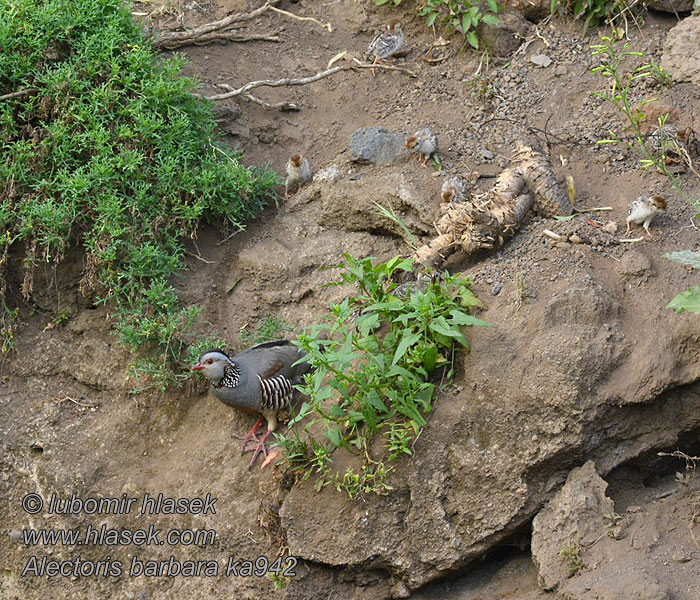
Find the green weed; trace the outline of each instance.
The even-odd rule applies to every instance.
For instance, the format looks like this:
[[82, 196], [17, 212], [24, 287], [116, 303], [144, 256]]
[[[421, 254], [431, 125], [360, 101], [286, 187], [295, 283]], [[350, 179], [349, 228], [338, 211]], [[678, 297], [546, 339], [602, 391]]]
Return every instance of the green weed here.
[[[479, 49], [480, 41], [476, 29], [481, 22], [491, 25], [498, 24], [499, 20], [497, 14], [502, 10], [497, 0], [487, 0], [483, 2], [479, 0], [424, 0], [424, 5], [418, 14], [427, 17], [427, 26], [431, 27], [437, 22], [451, 30], [461, 32], [465, 37], [467, 42], [475, 49]], [[377, 5], [391, 4], [398, 7], [403, 0], [376, 0]]]
[[625, 0], [551, 0], [550, 5], [550, 11], [553, 15], [556, 9], [560, 8], [567, 13], [573, 15], [575, 19], [584, 19], [584, 24], [583, 33], [585, 35], [590, 25], [596, 26], [603, 23], [613, 23], [618, 16], [631, 9], [631, 5]]
[[571, 577], [583, 569], [584, 565], [581, 555], [580, 539], [576, 539], [560, 550], [560, 554], [566, 561], [568, 570]]
[[[406, 294], [400, 293], [394, 275], [411, 269], [412, 262], [397, 257], [385, 262], [354, 258], [345, 254], [345, 262], [339, 266], [341, 280], [331, 285], [351, 285], [357, 290], [355, 295], [330, 306], [330, 311], [321, 321], [299, 337], [298, 343], [316, 368], [299, 388], [309, 399], [291, 419], [289, 433], [278, 435], [279, 443], [287, 449], [290, 468], [305, 479], [315, 472], [318, 489], [331, 482], [351, 496], [371, 490], [381, 493], [388, 491], [385, 465], [373, 460], [369, 451], [371, 440], [378, 435], [384, 436], [389, 461], [412, 453], [411, 445], [424, 426], [438, 390], [432, 375], [440, 368], [448, 381], [451, 377], [455, 347], [469, 348], [462, 327], [488, 324], [468, 313], [481, 303], [470, 290], [468, 278], [447, 275], [443, 281], [436, 277]], [[364, 457], [362, 474], [349, 470], [342, 477], [331, 475], [332, 451], [341, 447]], [[294, 426], [303, 420], [305, 424], [301, 436]]]
[[[651, 63], [642, 64], [626, 74], [623, 70], [623, 61], [628, 57], [645, 57], [644, 52], [632, 52], [628, 50], [629, 44], [625, 43], [620, 53], [616, 50], [617, 33], [614, 29], [611, 35], [601, 37], [601, 44], [592, 46], [594, 56], [601, 57], [601, 65], [591, 70], [610, 80], [611, 84], [609, 91], [595, 94], [612, 104], [625, 115], [642, 157], [640, 161], [643, 170], [654, 167], [665, 176], [673, 189], [696, 210], [696, 216], [700, 216], [700, 202], [691, 199], [680, 186], [679, 178], [668, 170], [668, 153], [673, 153], [685, 159], [685, 151], [681, 147], [677, 138], [665, 134], [668, 114], [659, 118], [655, 149], [651, 148], [641, 130], [643, 115], [639, 107], [633, 107], [630, 98], [630, 90], [635, 81], [643, 78], [654, 77], [659, 81], [660, 68]], [[700, 315], [700, 286], [695, 286], [676, 296], [667, 306], [678, 313], [686, 311]], [[700, 252], [682, 251], [664, 254], [665, 258], [700, 269]], [[622, 142], [611, 130], [611, 138], [599, 141], [598, 144], [612, 144]], [[643, 104], [656, 101], [656, 99], [646, 100]], [[670, 80], [664, 79], [662, 84], [667, 85]], [[697, 177], [697, 172], [691, 169]]]
[[239, 346], [242, 348], [272, 340], [279, 339], [295, 330], [295, 326], [278, 315], [266, 315], [258, 324], [255, 332], [251, 332], [243, 327], [239, 333]]
[[[161, 388], [183, 378], [175, 373], [193, 339], [192, 328], [201, 321], [198, 307], [181, 307], [170, 278], [183, 268], [183, 239], [194, 238], [201, 221], [238, 229], [272, 197], [276, 176], [268, 169], [243, 168], [239, 156], [215, 142], [212, 106], [192, 95], [196, 82], [180, 75], [183, 57], [161, 61], [132, 20], [128, 5], [118, 0], [15, 0], [0, 7], [0, 93], [22, 92], [0, 103], [0, 182], [0, 257], [12, 246], [25, 249], [23, 295], [31, 296], [34, 270], [40, 262], [60, 263], [70, 245], [81, 244], [87, 255], [80, 287], [83, 294], [109, 306], [120, 340], [139, 356], [132, 366], [133, 375], [147, 375]], [[2, 320], [4, 348], [12, 330], [5, 315]]]

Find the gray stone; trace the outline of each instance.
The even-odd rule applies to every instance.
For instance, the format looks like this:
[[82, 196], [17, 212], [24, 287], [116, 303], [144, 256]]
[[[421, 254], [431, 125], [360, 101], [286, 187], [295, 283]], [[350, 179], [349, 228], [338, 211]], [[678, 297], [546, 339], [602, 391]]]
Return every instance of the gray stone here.
[[389, 164], [398, 158], [408, 153], [405, 144], [406, 136], [402, 133], [392, 131], [380, 126], [361, 128], [355, 131], [350, 137], [350, 145], [352, 160], [359, 163], [372, 164]]

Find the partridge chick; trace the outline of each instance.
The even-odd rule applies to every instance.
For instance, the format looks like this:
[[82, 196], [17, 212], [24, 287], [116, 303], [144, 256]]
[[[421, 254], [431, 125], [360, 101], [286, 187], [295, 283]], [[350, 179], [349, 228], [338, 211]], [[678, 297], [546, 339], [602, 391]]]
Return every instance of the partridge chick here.
[[467, 191], [467, 184], [459, 177], [452, 177], [445, 180], [443, 183], [441, 191], [441, 201], [446, 203], [448, 202], [461, 203], [465, 202]]
[[666, 202], [661, 194], [650, 196], [640, 196], [629, 204], [627, 220], [627, 229], [625, 236], [631, 235], [631, 224], [642, 224], [648, 235], [653, 239], [653, 237], [649, 230], [649, 226], [654, 217], [659, 210], [665, 210], [666, 206]]
[[[267, 458], [266, 438], [277, 428], [277, 413], [290, 405], [293, 395], [293, 386], [301, 381], [303, 375], [311, 370], [311, 365], [305, 361], [294, 365], [298, 360], [305, 357], [305, 353], [287, 340], [277, 340], [256, 345], [230, 358], [223, 350], [210, 350], [201, 354], [197, 363], [192, 367], [191, 371], [202, 371], [210, 381], [212, 394], [225, 404], [247, 412], [263, 414], [244, 439], [242, 454], [251, 439], [257, 442], [249, 467], [251, 468], [260, 451]], [[261, 440], [255, 435], [263, 417], [267, 420], [267, 431]]]
[[285, 199], [288, 199], [288, 191], [290, 187], [296, 187], [297, 192], [306, 183], [312, 181], [312, 174], [309, 162], [306, 158], [298, 154], [291, 156], [287, 164], [286, 169], [287, 176], [285, 182]]
[[406, 141], [406, 148], [411, 151], [419, 154], [423, 167], [427, 167], [427, 161], [433, 153], [437, 151], [438, 143], [438, 138], [430, 129], [425, 128], [418, 131], [413, 135], [408, 137]]
[[[388, 26], [386, 31], [382, 32], [375, 37], [368, 47], [368, 54], [372, 54], [375, 58], [373, 64], [374, 65], [386, 58], [396, 54], [402, 48], [404, 40], [404, 35], [399, 21], [392, 21]], [[371, 69], [372, 74], [375, 75], [374, 69]]]

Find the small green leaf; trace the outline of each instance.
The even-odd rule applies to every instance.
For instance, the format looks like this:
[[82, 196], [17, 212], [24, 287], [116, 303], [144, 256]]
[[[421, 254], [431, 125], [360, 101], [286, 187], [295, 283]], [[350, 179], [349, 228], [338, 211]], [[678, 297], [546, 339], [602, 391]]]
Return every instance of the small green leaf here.
[[431, 346], [424, 350], [422, 358], [424, 368], [425, 368], [428, 373], [432, 373], [435, 368], [436, 364], [437, 352], [437, 347]]
[[412, 334], [407, 330], [404, 334], [401, 341], [398, 346], [396, 351], [392, 362], [392, 366], [396, 365], [403, 356], [408, 348], [416, 343], [420, 338], [420, 334]]
[[332, 404], [329, 408], [329, 412], [331, 416], [337, 417], [341, 418], [346, 416], [346, 411], [341, 407], [335, 404]]
[[686, 250], [682, 251], [672, 252], [663, 254], [662, 256], [670, 260], [683, 264], [688, 265], [696, 269], [700, 269], [700, 252]]
[[677, 295], [667, 306], [667, 308], [671, 308], [674, 312], [679, 313], [686, 311], [695, 314], [700, 314], [700, 285], [689, 289]]
[[452, 309], [449, 314], [452, 316], [451, 322], [459, 325], [480, 326], [493, 327], [493, 325], [485, 321], [471, 315], [469, 315], [456, 309]]
[[488, 25], [493, 26], [499, 24], [500, 20], [497, 16], [490, 14], [486, 14], [482, 16], [482, 21]]
[[385, 413], [389, 411], [386, 405], [381, 399], [377, 391], [373, 389], [367, 394], [366, 399], [368, 403], [376, 409]]
[[325, 435], [334, 446], [340, 447], [341, 443], [341, 437], [338, 428], [331, 428], [325, 432]]
[[438, 13], [434, 12], [430, 14], [427, 20], [427, 26], [429, 27], [433, 25], [438, 15]]
[[572, 215], [570, 216], [555, 216], [554, 218], [559, 221], [567, 222], [572, 220], [577, 215]]
[[470, 31], [466, 36], [466, 38], [469, 43], [473, 48], [478, 49], [479, 45], [479, 42], [478, 37], [474, 31]]

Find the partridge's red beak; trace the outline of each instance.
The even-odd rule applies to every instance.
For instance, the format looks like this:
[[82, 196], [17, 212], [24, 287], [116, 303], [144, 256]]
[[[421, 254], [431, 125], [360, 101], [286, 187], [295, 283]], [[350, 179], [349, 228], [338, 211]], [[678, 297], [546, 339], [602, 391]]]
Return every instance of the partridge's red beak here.
[[191, 371], [200, 371], [204, 369], [204, 366], [200, 365], [202, 364], [198, 362], [198, 363], [191, 368]]

